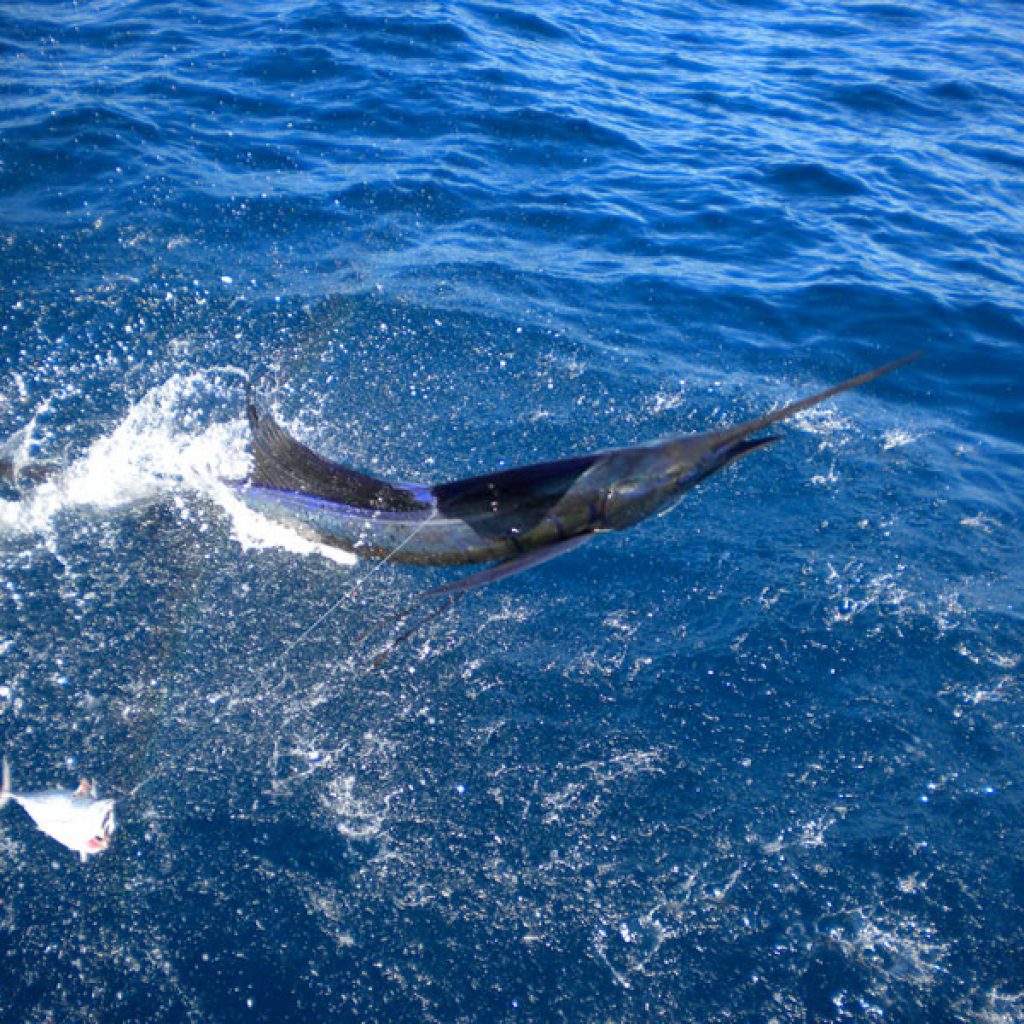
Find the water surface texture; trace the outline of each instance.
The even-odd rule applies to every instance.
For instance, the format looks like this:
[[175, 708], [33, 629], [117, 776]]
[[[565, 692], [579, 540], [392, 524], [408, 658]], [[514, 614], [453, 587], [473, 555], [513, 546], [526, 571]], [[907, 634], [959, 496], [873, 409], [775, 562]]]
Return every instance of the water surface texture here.
[[[110, 850], [83, 866], [11, 806], [0, 816], [0, 1017], [5, 1022], [594, 1022], [1024, 1021], [1024, 619], [1024, 8], [1009, 1], [507, 3], [97, 2], [0, 5], [0, 435], [10, 450], [65, 467], [37, 489], [0, 492], [0, 741], [21, 789], [74, 784], [84, 774], [119, 801], [120, 829]], [[330, 456], [399, 480], [438, 480], [735, 422], [918, 349], [923, 360], [783, 426], [784, 439], [705, 484], [673, 512], [474, 595], [374, 666], [389, 614], [458, 572], [351, 562], [245, 513], [221, 482], [246, 473], [245, 379], [299, 438]]]

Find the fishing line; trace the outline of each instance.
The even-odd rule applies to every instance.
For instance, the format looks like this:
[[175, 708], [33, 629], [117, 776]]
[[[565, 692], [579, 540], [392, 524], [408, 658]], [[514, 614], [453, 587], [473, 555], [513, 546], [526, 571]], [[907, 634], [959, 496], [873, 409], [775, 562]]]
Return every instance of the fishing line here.
[[296, 638], [287, 644], [279, 655], [269, 663], [264, 671], [264, 675], [275, 665], [281, 663], [295, 647], [299, 645], [343, 605], [353, 599], [372, 576], [382, 568], [418, 535], [436, 516], [436, 509], [432, 509], [430, 515], [425, 519], [397, 546], [378, 562], [329, 608], [324, 612]]

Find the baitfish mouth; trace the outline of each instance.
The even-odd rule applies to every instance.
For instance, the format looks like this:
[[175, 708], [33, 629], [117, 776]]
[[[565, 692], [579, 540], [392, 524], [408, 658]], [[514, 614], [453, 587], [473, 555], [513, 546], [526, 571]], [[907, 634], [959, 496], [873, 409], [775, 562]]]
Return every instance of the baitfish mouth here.
[[93, 852], [98, 852], [106, 850], [109, 846], [116, 827], [116, 823], [113, 809], [111, 806], [103, 816], [101, 824], [101, 833], [90, 838], [86, 844], [89, 850]]

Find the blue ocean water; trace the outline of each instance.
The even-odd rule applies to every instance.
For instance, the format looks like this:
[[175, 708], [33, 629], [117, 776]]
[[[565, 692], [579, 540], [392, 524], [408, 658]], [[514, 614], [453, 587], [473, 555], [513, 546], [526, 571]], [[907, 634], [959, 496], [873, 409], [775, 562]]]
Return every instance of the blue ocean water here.
[[[1024, 618], [1024, 7], [996, 0], [817, 3], [808, 0], [594, 3], [49, 2], [0, 6], [0, 434], [11, 451], [67, 467], [55, 481], [0, 495], [0, 742], [21, 788], [72, 784], [83, 773], [119, 799], [120, 829], [110, 850], [84, 866], [10, 807], [0, 819], [0, 1018], [12, 1022], [438, 1021], [1024, 1021]], [[480, 592], [374, 666], [374, 625], [453, 571], [338, 561], [237, 508], [218, 481], [245, 474], [244, 379], [251, 379], [292, 432], [323, 453], [391, 478], [434, 481], [737, 421], [920, 348], [923, 360], [783, 427], [784, 440], [704, 485], [673, 512]]]

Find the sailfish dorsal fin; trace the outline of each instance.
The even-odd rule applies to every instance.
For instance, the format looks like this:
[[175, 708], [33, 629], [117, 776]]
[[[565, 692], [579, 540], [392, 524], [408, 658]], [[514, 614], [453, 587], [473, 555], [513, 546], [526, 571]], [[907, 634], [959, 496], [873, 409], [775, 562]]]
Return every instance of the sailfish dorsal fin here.
[[251, 400], [246, 407], [251, 430], [253, 466], [248, 478], [251, 485], [289, 491], [356, 507], [392, 511], [412, 511], [432, 507], [410, 489], [381, 480], [324, 458], [290, 436], [279, 426], [270, 414], [262, 411]]

